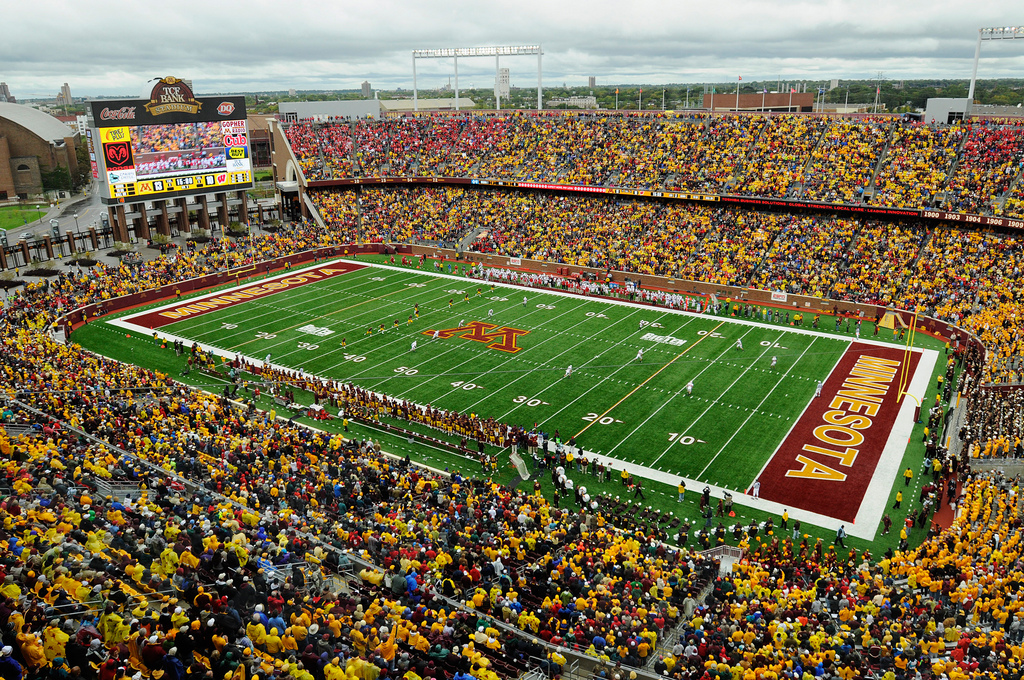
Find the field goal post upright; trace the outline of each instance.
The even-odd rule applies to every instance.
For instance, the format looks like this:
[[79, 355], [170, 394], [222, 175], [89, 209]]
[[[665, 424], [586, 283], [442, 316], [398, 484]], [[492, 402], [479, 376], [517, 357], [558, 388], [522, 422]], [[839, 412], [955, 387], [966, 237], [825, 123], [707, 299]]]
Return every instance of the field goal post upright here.
[[900, 371], [900, 380], [897, 395], [897, 403], [902, 403], [904, 397], [908, 396], [917, 402], [917, 409], [915, 413], [915, 422], [920, 421], [920, 412], [922, 405], [922, 401], [912, 394], [906, 391], [911, 378], [910, 371], [911, 358], [916, 337], [916, 331], [918, 324], [918, 314], [915, 310], [912, 315], [909, 325], [907, 335], [907, 341], [904, 350], [904, 355]]
[[460, 110], [459, 97], [459, 79], [458, 62], [459, 58], [494, 57], [496, 70], [495, 77], [496, 104], [500, 107], [500, 100], [497, 93], [500, 67], [499, 59], [503, 56], [524, 56], [537, 55], [537, 110], [543, 110], [542, 87], [542, 58], [543, 52], [540, 45], [528, 45], [526, 46], [505, 46], [461, 48], [426, 49], [412, 50], [413, 86], [413, 110], [418, 112], [418, 88], [416, 63], [418, 59], [453, 59], [455, 80], [454, 84], [455, 100], [455, 110]]
[[982, 42], [984, 41], [1024, 39], [1024, 25], [1020, 26], [983, 28], [978, 29], [978, 37], [974, 59], [972, 73], [964, 116], [968, 119], [972, 113], [976, 82]]

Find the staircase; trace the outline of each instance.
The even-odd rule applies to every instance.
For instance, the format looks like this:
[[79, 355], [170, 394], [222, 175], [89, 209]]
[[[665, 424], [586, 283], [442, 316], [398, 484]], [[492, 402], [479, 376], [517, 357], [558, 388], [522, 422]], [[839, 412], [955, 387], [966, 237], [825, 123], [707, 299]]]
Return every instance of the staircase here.
[[1010, 184], [1007, 190], [1002, 196], [998, 197], [993, 205], [994, 212], [1001, 214], [1005, 206], [1007, 200], [1018, 187], [1024, 187], [1024, 164], [1021, 164], [1021, 168], [1014, 179]]
[[[906, 268], [911, 271], [915, 270], [917, 265], [934, 236], [936, 229], [932, 229], [921, 242], [917, 253], [912, 261], [908, 264]], [[902, 296], [907, 286], [907, 277], [904, 275], [901, 281], [895, 292], [895, 296]], [[895, 305], [895, 298], [893, 302]]]
[[946, 191], [950, 182], [955, 176], [959, 163], [962, 158], [963, 150], [971, 134], [965, 134], [961, 140], [958, 146], [952, 163], [941, 186], [936, 193], [932, 203], [935, 206], [944, 205], [946, 197]]
[[797, 187], [796, 193], [791, 194], [793, 198], [801, 198], [804, 194], [805, 184], [805, 180], [810, 171], [810, 167], [814, 159], [816, 153], [825, 139], [827, 133], [831, 127], [831, 122], [822, 130], [814, 146], [811, 150], [805, 163], [799, 174], [800, 180], [790, 187], [791, 191], [795, 187]]
[[327, 226], [315, 204], [309, 194], [310, 193], [303, 192], [304, 201], [310, 214], [317, 225], [326, 230]]
[[357, 186], [356, 189], [357, 194], [356, 207], [356, 233], [361, 238], [363, 234], [362, 211], [362, 207], [361, 200], [363, 191], [362, 186]]
[[478, 226], [473, 228], [466, 233], [458, 244], [457, 250], [464, 251], [468, 251], [477, 238], [485, 229]]
[[[726, 182], [725, 188], [729, 189], [734, 193], [733, 188], [742, 183], [747, 174], [747, 162], [757, 159], [757, 148], [762, 136], [764, 136], [766, 130], [770, 127], [771, 123], [766, 121], [761, 127], [741, 161], [737, 165], [737, 170]], [[771, 119], [761, 119], [767, 121]]]
[[875, 184], [878, 176], [885, 163], [890, 146], [892, 142], [894, 130], [891, 128], [887, 136], [886, 143], [879, 156], [876, 166], [868, 183], [864, 188], [863, 198], [873, 197], [876, 190]]
[[744, 286], [749, 287], [753, 286], [755, 280], [765, 261], [768, 257], [773, 247], [775, 242], [778, 238], [785, 230], [784, 228], [775, 233], [767, 244], [764, 250], [764, 255], [751, 272], [750, 277], [745, 281]]
[[31, 425], [5, 424], [1, 426], [9, 438], [16, 438], [25, 435], [31, 436], [37, 432]]
[[842, 253], [842, 264], [841, 268], [837, 267], [837, 276], [831, 287], [825, 293], [825, 297], [829, 299], [838, 299], [835, 293], [835, 286], [845, 274], [849, 267], [849, 255], [853, 252], [855, 244], [860, 240], [863, 223], [859, 217], [853, 218], [858, 224], [858, 225]]

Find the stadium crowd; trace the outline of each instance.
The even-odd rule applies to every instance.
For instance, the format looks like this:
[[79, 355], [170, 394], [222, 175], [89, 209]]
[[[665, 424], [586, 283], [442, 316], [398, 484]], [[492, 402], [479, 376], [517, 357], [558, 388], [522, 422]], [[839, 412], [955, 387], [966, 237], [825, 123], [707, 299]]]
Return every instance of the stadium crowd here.
[[957, 156], [959, 145], [965, 133], [961, 126], [935, 127], [920, 123], [911, 122], [894, 126], [887, 151], [874, 183], [875, 190], [870, 202], [875, 205], [898, 207], [930, 207], [944, 184], [948, 173]]
[[862, 203], [901, 208], [945, 207], [949, 210], [1022, 216], [1021, 158], [1024, 153], [1024, 127], [1007, 121], [962, 123], [938, 126], [880, 116], [735, 115], [688, 112], [619, 112], [555, 112], [538, 113], [510, 112], [504, 115], [470, 113], [343, 122], [298, 122], [286, 126], [286, 135], [308, 180], [372, 176], [436, 176], [485, 178], [763, 196], [840, 203]]
[[[479, 479], [437, 474], [381, 454], [371, 442], [350, 441], [273, 419], [273, 415], [182, 387], [156, 372], [102, 359], [23, 327], [8, 324], [2, 331], [4, 382], [19, 386], [5, 416], [8, 425], [36, 422], [35, 432], [0, 438], [8, 494], [2, 504], [6, 632], [0, 662], [7, 677], [168, 677], [423, 678], [512, 678], [534, 665], [558, 674], [566, 656], [539, 641], [579, 650], [599, 661], [594, 677], [621, 679], [640, 666], [674, 678], [1019, 677], [1022, 655], [1021, 602], [1006, 590], [1019, 577], [1020, 531], [1017, 484], [996, 474], [938, 473], [940, 504], [947, 480], [965, 482], [950, 529], [930, 532], [918, 549], [888, 550], [876, 558], [763, 526], [743, 527], [736, 541], [750, 556], [726, 577], [705, 556], [610, 528], [601, 508], [558, 509], [541, 497]], [[95, 483], [131, 484], [138, 490], [102, 496]], [[37, 419], [22, 403], [46, 413]], [[350, 573], [342, 586], [333, 573]], [[911, 524], [900, 532], [925, 531]]]
[[945, 189], [944, 207], [949, 211], [982, 214], [991, 213], [993, 201], [1005, 194], [1019, 174], [1024, 156], [1024, 143], [1018, 127], [1001, 126], [993, 127], [974, 123], [970, 128], [955, 173]]
[[785, 116], [776, 119], [772, 125], [768, 125], [754, 143], [742, 170], [743, 178], [735, 188], [736, 193], [782, 198], [799, 195], [799, 185], [810, 157], [829, 121], [823, 117]]
[[859, 203], [866, 187], [871, 183], [873, 173], [886, 142], [889, 131], [889, 122], [882, 119], [872, 120], [838, 118], [829, 122], [820, 142], [814, 150], [803, 180], [803, 196], [809, 200], [833, 203]]
[[[700, 546], [732, 540], [748, 555], [728, 576], [692, 548], [687, 524], [669, 546], [653, 530], [617, 529], [610, 499], [555, 501], [481, 477], [437, 473], [381, 453], [378, 445], [305, 428], [250, 405], [187, 388], [158, 372], [112, 361], [54, 341], [46, 331], [63, 310], [210, 272], [344, 240], [418, 235], [455, 237], [469, 225], [487, 231], [477, 247], [518, 256], [642, 272], [893, 302], [958, 322], [982, 336], [991, 357], [982, 369], [974, 356], [953, 355], [969, 365], [957, 390], [969, 401], [965, 456], [1021, 455], [1021, 391], [979, 390], [979, 384], [1019, 376], [1019, 246], [1015, 238], [979, 232], [748, 210], [562, 195], [417, 189], [314, 193], [328, 228], [306, 224], [242, 244], [225, 239], [133, 267], [96, 266], [10, 295], [0, 325], [0, 373], [6, 396], [0, 440], [0, 519], [3, 523], [0, 673], [4, 680], [186, 678], [333, 680], [494, 680], [517, 677], [533, 666], [554, 677], [565, 670], [567, 646], [595, 659], [594, 680], [634, 680], [641, 667], [678, 680], [1020, 678], [1023, 659], [1020, 479], [969, 471], [963, 460], [930, 455], [926, 483], [895, 548], [874, 556], [815, 540], [772, 522], [698, 531]], [[628, 175], [643, 184], [656, 174], [710, 186], [734, 182], [732, 170], [706, 175], [696, 166], [582, 165], [570, 146], [584, 130], [524, 116], [473, 122], [479, 135], [495, 120], [510, 121], [547, 164], [522, 168], [538, 178]], [[431, 167], [468, 165], [468, 155], [444, 161], [443, 146], [472, 127], [453, 118], [447, 133], [425, 123], [355, 124], [353, 159], [362, 170], [417, 172], [428, 148]], [[706, 124], [746, 150], [787, 144], [786, 158], [810, 157], [809, 131], [790, 142], [753, 129], [767, 119], [714, 117]], [[903, 201], [918, 177], [931, 197], [934, 175], [918, 167], [890, 171], [886, 187]], [[364, 411], [400, 412], [401, 405], [344, 387], [327, 397]], [[453, 414], [428, 414], [455, 434], [501, 439], [498, 423], [468, 424]], [[914, 158], [945, 158], [954, 132], [932, 139], [909, 126]], [[686, 147], [696, 124], [667, 120], [655, 125], [676, 148]], [[790, 191], [794, 165], [774, 166], [765, 193]], [[947, 530], [928, 525], [928, 511], [952, 503], [956, 507]], [[485, 144], [488, 161], [512, 169], [514, 155]], [[638, 120], [618, 126], [618, 140], [650, 134]], [[739, 152], [720, 156], [734, 167], [745, 167]], [[607, 138], [595, 132], [586, 148], [597, 149]]]

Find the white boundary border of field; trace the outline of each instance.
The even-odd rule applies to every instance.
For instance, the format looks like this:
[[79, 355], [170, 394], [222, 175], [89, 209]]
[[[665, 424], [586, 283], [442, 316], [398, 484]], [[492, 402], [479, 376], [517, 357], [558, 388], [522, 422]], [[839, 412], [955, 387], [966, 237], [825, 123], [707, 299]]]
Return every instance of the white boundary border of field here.
[[[873, 540], [888, 503], [889, 492], [895, 483], [905, 450], [913, 431], [915, 405], [911, 399], [904, 398], [853, 524], [846, 527], [847, 535], [868, 540]], [[733, 494], [734, 503], [777, 515], [788, 509], [791, 518], [835, 531], [846, 522], [822, 514], [794, 508], [760, 498], [754, 499], [742, 489], [730, 489], [683, 477], [645, 466], [586, 451], [589, 459], [598, 456], [618, 470], [627, 469], [631, 474], [668, 484], [674, 488], [682, 479], [690, 493], [707, 486], [714, 497], [719, 498], [728, 492]], [[338, 258], [364, 266], [403, 273], [466, 281], [520, 291], [532, 291], [558, 297], [582, 299], [633, 308], [647, 307], [658, 312], [718, 320], [741, 326], [774, 327], [761, 322], [728, 316], [709, 315], [695, 312], [601, 297], [591, 297], [555, 289], [539, 288], [496, 281], [454, 276], [449, 274], [360, 261], [352, 258]], [[254, 282], [223, 289], [185, 300], [175, 300], [161, 306], [111, 319], [106, 322], [130, 332], [143, 333], [147, 338], [155, 329], [131, 323], [134, 318], [228, 294], [235, 289], [272, 282], [313, 270], [330, 267], [335, 260], [328, 260]], [[914, 348], [921, 356], [908, 392], [923, 399], [939, 354], [937, 350]], [[851, 344], [855, 342], [889, 348], [900, 348], [900, 345], [865, 338], [853, 339], [831, 337], [823, 332], [797, 327], [782, 327], [785, 332], [813, 336]], [[236, 354], [199, 342], [202, 350], [232, 360]], [[192, 343], [190, 339], [160, 332], [157, 328], [160, 337]], [[241, 355], [250, 362], [261, 365], [262, 359]], [[806, 410], [809, 404], [794, 419], [790, 433]], [[295, 369], [271, 363], [272, 367], [281, 370]], [[778, 452], [778, 446], [764, 465]], [[779, 444], [779, 448], [788, 436], [788, 431]]]

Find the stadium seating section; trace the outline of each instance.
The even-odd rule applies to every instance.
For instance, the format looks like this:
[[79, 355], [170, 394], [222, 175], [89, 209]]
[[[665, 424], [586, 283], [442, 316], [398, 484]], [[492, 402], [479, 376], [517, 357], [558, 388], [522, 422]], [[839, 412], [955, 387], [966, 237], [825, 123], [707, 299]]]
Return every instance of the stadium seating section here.
[[[319, 432], [175, 382], [159, 372], [105, 359], [51, 338], [51, 326], [67, 309], [252, 262], [254, 251], [225, 239], [134, 267], [98, 266], [27, 286], [7, 298], [0, 327], [0, 420], [1, 677], [64, 680], [293, 678], [297, 680], [501, 680], [523, 676], [615, 680], [660, 676], [688, 680], [775, 680], [779, 678], [1020, 678], [1024, 654], [1020, 588], [1022, 494], [1018, 479], [970, 470], [957, 459], [934, 474], [930, 501], [957, 505], [947, 530], [902, 526], [899, 549], [872, 556], [778, 529], [740, 528], [727, 538], [747, 556], [723, 577], [712, 556], [611, 511], [612, 501], [559, 508], [539, 495], [478, 478], [432, 472], [382, 453], [378, 444]], [[1021, 457], [1023, 391], [980, 388], [1021, 382], [1021, 243], [1012, 235], [917, 223], [553, 193], [420, 187], [312, 192], [325, 226], [310, 221], [251, 239], [259, 260], [348, 241], [469, 240], [480, 251], [905, 307], [957, 323], [983, 340], [986, 358], [967, 350], [958, 391], [967, 402], [965, 458]], [[1021, 212], [1019, 127], [934, 128], [884, 118], [509, 116], [292, 124], [287, 133], [307, 179], [387, 174], [481, 176], [715, 192], [920, 206], [940, 198], [958, 210]], [[590, 660], [583, 668], [567, 663], [567, 647]], [[705, 533], [701, 545], [727, 542]]]
[[949, 211], [1024, 217], [1024, 185], [1020, 180], [1024, 150], [1024, 126], [1012, 121], [986, 121], [939, 127], [890, 116], [722, 115], [691, 113], [649, 115], [559, 112], [542, 114], [470, 115], [390, 118], [378, 121], [298, 122], [285, 130], [307, 180], [389, 176], [466, 177], [644, 189], [658, 189], [796, 199], [844, 204], [866, 204], [898, 208], [943, 208]]

